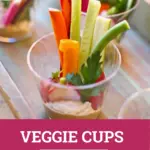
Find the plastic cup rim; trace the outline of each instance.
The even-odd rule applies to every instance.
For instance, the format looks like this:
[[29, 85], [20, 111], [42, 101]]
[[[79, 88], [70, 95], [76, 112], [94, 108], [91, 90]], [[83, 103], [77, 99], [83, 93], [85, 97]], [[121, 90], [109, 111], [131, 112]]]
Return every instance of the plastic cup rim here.
[[[119, 70], [121, 65], [121, 55], [116, 45], [112, 43], [114, 48], [117, 53], [118, 57], [118, 61], [117, 68], [116, 67], [115, 71], [112, 72], [111, 75], [108, 76], [105, 80], [92, 84], [80, 86], [72, 86], [62, 85], [58, 83], [50, 82], [50, 84], [54, 86], [54, 87], [66, 89], [71, 88], [71, 89], [80, 90], [95, 88], [96, 87], [104, 84], [108, 82], [109, 81], [110, 81], [115, 77]], [[34, 75], [34, 76], [40, 80], [46, 80], [46, 79], [40, 76], [33, 68], [30, 62], [30, 57], [32, 50], [35, 46], [38, 43], [43, 39], [48, 37], [49, 36], [54, 35], [54, 33], [52, 32], [50, 33], [45, 35], [33, 43], [29, 50], [27, 54], [27, 64], [30, 70]]]
[[129, 99], [128, 97], [127, 99], [123, 104], [121, 107], [121, 108], [118, 115], [118, 119], [123, 119], [122, 113], [124, 112], [124, 109], [126, 106], [128, 104], [132, 101], [137, 100], [135, 98], [146, 92], [150, 92], [150, 88], [146, 88], [148, 89], [143, 89], [134, 93], [130, 96], [129, 95]]
[[[135, 6], [126, 11], [119, 13], [111, 15], [106, 16], [106, 18], [113, 18], [121, 16], [129, 13], [136, 9], [139, 5], [140, 1], [141, 0], [135, 0], [137, 1], [135, 5], [133, 5]], [[84, 15], [88, 14], [86, 12], [82, 12], [83, 16]]]

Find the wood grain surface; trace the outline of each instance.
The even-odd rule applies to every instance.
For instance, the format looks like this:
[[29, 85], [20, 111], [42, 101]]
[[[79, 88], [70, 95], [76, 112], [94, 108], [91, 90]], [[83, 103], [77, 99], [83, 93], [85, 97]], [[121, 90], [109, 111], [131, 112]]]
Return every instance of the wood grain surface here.
[[14, 117], [12, 113], [7, 104], [1, 94], [0, 96], [0, 119], [14, 119]]

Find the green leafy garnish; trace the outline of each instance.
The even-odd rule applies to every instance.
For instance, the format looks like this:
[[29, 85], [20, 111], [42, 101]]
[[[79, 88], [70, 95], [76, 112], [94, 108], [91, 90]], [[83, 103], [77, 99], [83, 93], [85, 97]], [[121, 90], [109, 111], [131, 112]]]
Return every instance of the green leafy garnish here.
[[81, 74], [68, 74], [66, 77], [67, 81], [72, 84], [75, 85], [85, 85], [95, 83], [96, 81], [100, 76], [102, 72], [102, 70], [100, 66], [101, 66], [101, 63], [99, 61], [101, 56], [100, 56], [99, 52], [97, 52], [95, 53], [88, 58], [87, 63], [82, 65], [81, 70]]
[[53, 72], [52, 75], [52, 79], [58, 79], [60, 77], [60, 73], [62, 72], [58, 71], [55, 71], [57, 72]]
[[102, 70], [100, 66], [101, 66], [101, 64], [99, 60], [100, 60], [101, 56], [99, 52], [95, 52], [97, 53], [93, 53], [88, 59], [85, 65], [84, 63], [81, 68], [81, 75], [83, 79], [85, 85], [86, 84], [91, 84], [96, 82], [96, 81], [100, 76], [102, 72]]
[[93, 88], [89, 89], [79, 90], [80, 96], [81, 96], [81, 100], [83, 103], [90, 100], [91, 96], [98, 96], [101, 91], [103, 93], [105, 90], [106, 85], [102, 86], [104, 87], [100, 86]]
[[[81, 74], [68, 74], [66, 77], [67, 82], [68, 82], [72, 84], [77, 86], [81, 85], [85, 85], [95, 83], [96, 81], [100, 76], [102, 72], [102, 70], [100, 66], [101, 66], [101, 64], [99, 60], [100, 60], [101, 56], [99, 53], [100, 52], [96, 52], [90, 56], [87, 61], [87, 63], [82, 65], [81, 70]], [[93, 96], [97, 96], [99, 94], [100, 90], [101, 87], [99, 87], [94, 88], [81, 90], [77, 91], [79, 92], [81, 97], [81, 100], [84, 104], [84, 102], [89, 101], [90, 97]]]
[[68, 82], [74, 85], [78, 86], [79, 85], [83, 85], [83, 83], [80, 75], [78, 74], [67, 74], [66, 79]]
[[[135, 1], [133, 0], [116, 0], [112, 3], [114, 4], [110, 6], [112, 7], [107, 11], [108, 16], [109, 15], [111, 15], [123, 12], [128, 10], [132, 8], [134, 4]], [[108, 4], [112, 4], [111, 1], [110, 0], [106, 2], [110, 3]]]

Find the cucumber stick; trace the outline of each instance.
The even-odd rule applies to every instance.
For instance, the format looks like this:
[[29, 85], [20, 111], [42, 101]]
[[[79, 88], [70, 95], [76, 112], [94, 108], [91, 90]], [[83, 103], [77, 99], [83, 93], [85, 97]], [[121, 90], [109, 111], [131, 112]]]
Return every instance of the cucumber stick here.
[[119, 35], [124, 32], [130, 29], [130, 27], [127, 21], [125, 20], [117, 24], [108, 30], [105, 35], [101, 38], [100, 37], [99, 41], [95, 47], [93, 48], [92, 53], [96, 53], [99, 52], [100, 54], [109, 43], [110, 42], [114, 39]]
[[76, 40], [76, 41], [80, 42], [80, 29], [81, 15], [81, 7], [82, 3], [81, 5], [81, 0], [72, 0], [71, 5], [72, 3], [71, 18], [71, 24], [70, 33], [70, 37], [72, 40]]
[[80, 53], [79, 64], [79, 68], [85, 63], [91, 51], [92, 45], [93, 34], [95, 25], [96, 19], [99, 13], [101, 5], [100, 1], [94, 0], [89, 0], [89, 3], [87, 13], [85, 24], [83, 31], [83, 33], [81, 41]]
[[[111, 19], [106, 18], [99, 16], [98, 16], [96, 20], [94, 32], [93, 36], [92, 49], [95, 47], [98, 42], [100, 38], [102, 38], [109, 29], [110, 29], [111, 25]], [[105, 53], [105, 48], [101, 55], [101, 59], [100, 62], [102, 62], [102, 68], [103, 68]]]
[[132, 8], [134, 0], [128, 0], [126, 10], [128, 10]]

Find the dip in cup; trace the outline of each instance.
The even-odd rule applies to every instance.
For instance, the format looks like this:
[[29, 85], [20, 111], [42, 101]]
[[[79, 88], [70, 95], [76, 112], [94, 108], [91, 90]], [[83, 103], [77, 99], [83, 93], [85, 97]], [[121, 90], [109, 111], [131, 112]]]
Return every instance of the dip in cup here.
[[[48, 34], [50, 35], [46, 35], [34, 43], [28, 52], [27, 61], [29, 68], [35, 77], [38, 88], [43, 100], [43, 104], [46, 110], [48, 117], [52, 119], [97, 119], [100, 114], [102, 105], [105, 100], [105, 96], [107, 92], [109, 85], [113, 79], [116, 75], [120, 67], [121, 61], [121, 56], [119, 51], [117, 47], [111, 43], [108, 47], [106, 51], [105, 63], [104, 65], [105, 79], [96, 83], [88, 85], [80, 86], [61, 85], [50, 80], [48, 82], [47, 79], [51, 77], [52, 72], [57, 71], [60, 67], [59, 57], [58, 55], [56, 41], [53, 33]], [[43, 88], [48, 89], [46, 94], [42, 92]], [[91, 102], [94, 101], [93, 108]], [[94, 95], [98, 92], [98, 96]], [[82, 98], [80, 94], [82, 94]]]
[[[98, 119], [100, 115], [101, 110], [110, 82], [116, 75], [120, 67], [121, 61], [121, 56], [116, 46], [111, 43], [118, 35], [130, 29], [130, 27], [127, 21], [123, 21], [109, 29], [112, 20], [98, 16], [100, 7], [100, 2], [95, 0], [90, 0], [87, 16], [81, 14], [81, 0], [73, 0], [70, 6], [70, 1], [63, 0], [62, 5], [63, 11], [51, 8], [49, 11], [54, 32], [43, 37], [33, 44], [29, 51], [27, 58], [27, 62], [29, 67], [36, 79], [41, 96], [49, 118], [56, 119]], [[67, 10], [72, 10], [70, 20], [70, 15]], [[66, 11], [66, 4], [68, 8]]]

